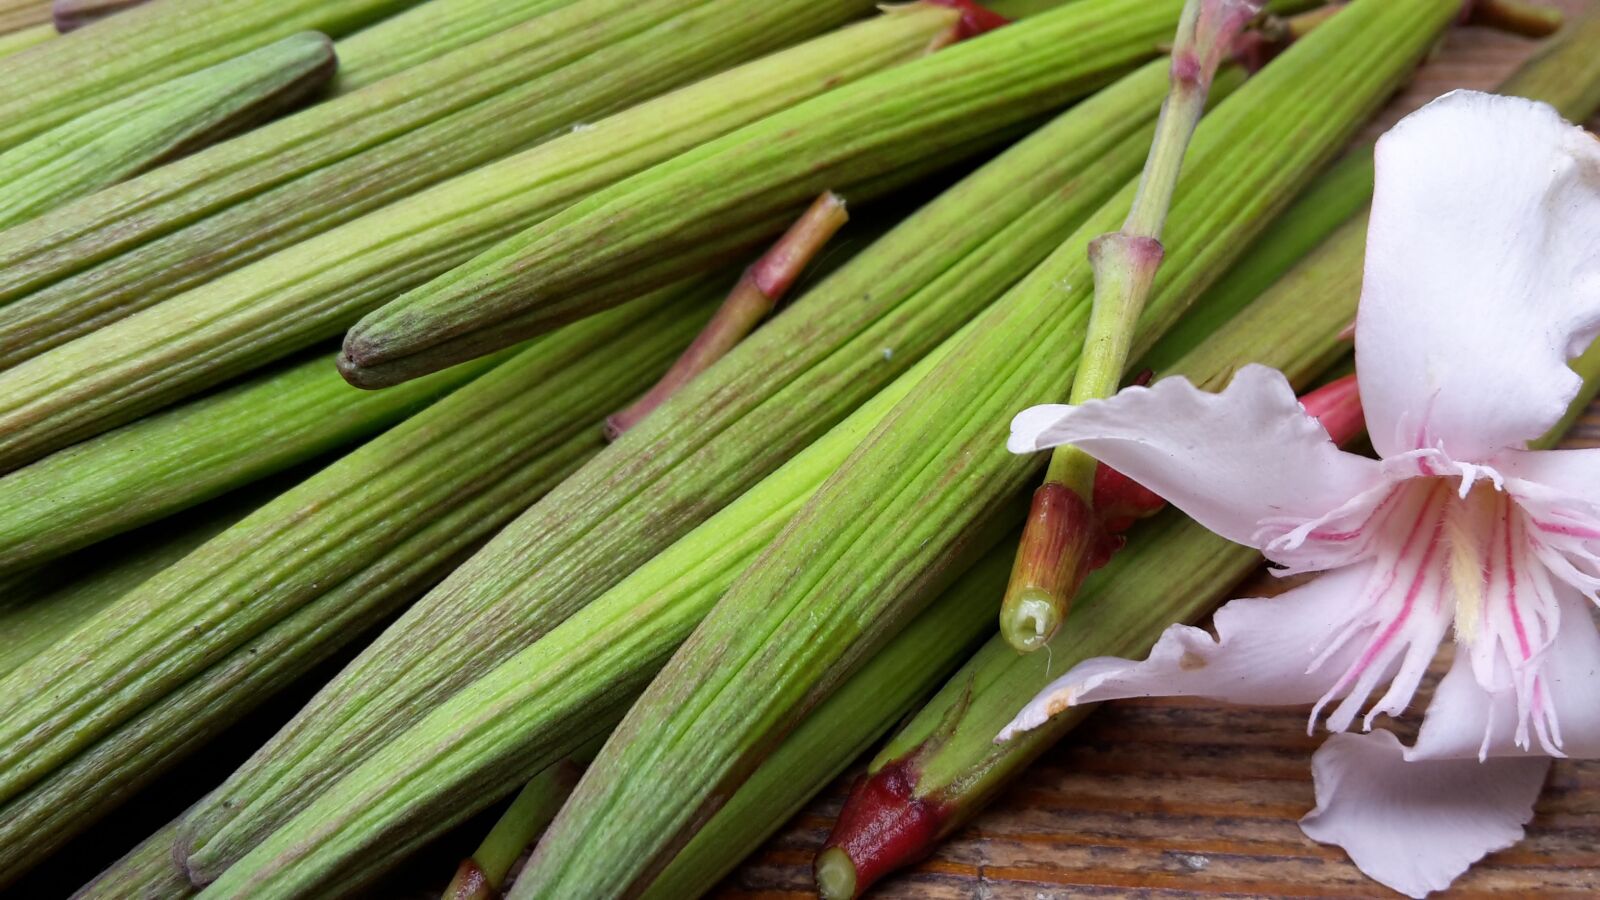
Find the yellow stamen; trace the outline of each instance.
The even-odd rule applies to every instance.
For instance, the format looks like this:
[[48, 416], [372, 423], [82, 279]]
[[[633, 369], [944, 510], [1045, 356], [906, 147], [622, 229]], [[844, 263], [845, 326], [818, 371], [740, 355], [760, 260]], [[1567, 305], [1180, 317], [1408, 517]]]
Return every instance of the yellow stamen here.
[[1465, 499], [1447, 504], [1444, 527], [1448, 550], [1447, 574], [1455, 602], [1455, 629], [1458, 642], [1472, 642], [1476, 636], [1482, 612], [1487, 575], [1485, 549], [1493, 534], [1493, 514], [1498, 505], [1497, 493], [1491, 486], [1481, 485], [1473, 488]]

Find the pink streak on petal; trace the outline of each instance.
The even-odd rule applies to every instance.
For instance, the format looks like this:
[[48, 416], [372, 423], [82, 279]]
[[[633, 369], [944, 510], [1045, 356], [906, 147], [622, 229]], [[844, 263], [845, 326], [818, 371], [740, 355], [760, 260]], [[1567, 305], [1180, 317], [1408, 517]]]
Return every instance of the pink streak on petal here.
[[1600, 539], [1600, 530], [1571, 525], [1566, 525], [1538, 520], [1534, 520], [1534, 524], [1539, 530], [1544, 532], [1587, 539]]
[[1525, 661], [1531, 657], [1531, 648], [1520, 613], [1517, 595], [1518, 588], [1517, 569], [1515, 560], [1513, 532], [1514, 524], [1510, 519], [1510, 508], [1508, 500], [1506, 507], [1505, 520], [1505, 561], [1507, 581], [1507, 597], [1508, 609], [1522, 655]]
[[1370, 643], [1356, 663], [1351, 666], [1313, 712], [1313, 722], [1325, 703], [1345, 689], [1374, 662], [1405, 625], [1426, 582], [1430, 564], [1440, 543], [1442, 522], [1437, 516], [1432, 495], [1424, 503], [1403, 544], [1383, 590], [1377, 593], [1379, 597], [1386, 593], [1397, 577], [1399, 562], [1410, 556], [1423, 531], [1424, 523], [1433, 518], [1433, 529], [1400, 611], [1387, 625], [1382, 633]]

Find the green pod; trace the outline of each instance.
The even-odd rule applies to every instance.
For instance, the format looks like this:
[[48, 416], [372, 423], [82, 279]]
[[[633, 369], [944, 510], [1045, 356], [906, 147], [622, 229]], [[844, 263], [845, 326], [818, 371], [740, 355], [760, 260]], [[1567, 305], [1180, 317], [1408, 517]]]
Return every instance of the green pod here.
[[176, 831], [176, 821], [154, 832], [72, 895], [71, 900], [176, 900], [193, 894], [193, 887], [172, 860], [171, 849]]
[[267, 504], [106, 608], [0, 680], [17, 690], [0, 703], [0, 878], [15, 874], [273, 692], [427, 588], [466, 554], [600, 447], [597, 421], [605, 410], [643, 390], [689, 340], [713, 304], [712, 290], [697, 285], [669, 290], [618, 309], [616, 316], [580, 324], [542, 339], [462, 389], [378, 437]]
[[85, 620], [241, 518], [265, 498], [252, 491], [243, 496], [221, 501], [164, 523], [159, 528], [129, 534], [95, 547], [92, 552], [66, 558], [7, 578], [0, 585], [0, 673], [4, 675], [78, 627]]
[[[286, 749], [277, 739], [258, 754], [281, 784], [296, 787], [290, 802], [305, 797], [311, 770], [324, 788], [304, 808], [270, 835], [259, 830], [266, 811], [286, 808], [281, 789], [239, 807], [239, 792], [230, 781], [188, 813], [189, 822], [208, 824], [207, 808], [223, 807], [234, 822], [186, 856], [186, 867], [202, 881], [208, 881], [220, 846], [244, 845], [249, 852], [211, 887], [223, 897], [296, 897], [356, 886], [343, 879], [367, 877], [498, 800], [510, 788], [607, 735], [675, 649], [806, 500], [944, 353], [936, 351], [793, 459], [539, 639], [455, 693], [335, 781], [316, 756], [298, 760], [299, 772], [282, 764]], [[356, 746], [349, 737], [323, 738], [320, 755], [337, 746], [345, 756]], [[180, 830], [179, 849], [194, 846], [194, 829], [187, 822]]]
[[813, 795], [844, 770], [933, 688], [992, 629], [994, 598], [1003, 592], [1009, 573], [1014, 541], [1003, 541], [966, 572], [799, 725], [695, 835], [641, 895], [648, 900], [674, 900], [702, 896], [794, 815]]
[[122, 12], [96, 25], [0, 59], [0, 149], [7, 149], [76, 117], [157, 84], [205, 68], [299, 32], [311, 30], [337, 36], [414, 4], [418, 0], [278, 0], [272, 3], [240, 2], [218, 3], [213, 0], [162, 0]]
[[337, 44], [340, 64], [334, 90], [347, 93], [569, 5], [581, 0], [427, 0], [422, 3], [348, 36]]
[[[926, 52], [929, 42], [955, 26], [956, 11], [940, 7], [920, 7], [856, 25], [714, 76], [428, 189], [225, 275], [0, 372], [0, 471], [5, 471], [339, 332], [362, 312], [455, 263], [532, 219], [546, 215], [609, 183], [798, 100]], [[49, 215], [22, 228], [50, 221]]]
[[[1002, 500], [1034, 481], [1040, 460], [1012, 456], [1005, 451], [1005, 425], [1018, 409], [1065, 396], [1082, 342], [1092, 286], [1086, 248], [1090, 238], [1117, 229], [1137, 187], [1131, 184], [983, 317], [976, 332], [906, 398], [798, 514], [757, 563], [745, 572], [628, 714], [541, 843], [512, 897], [623, 893], [646, 885], [786, 732], [917, 611], [924, 584], [941, 577], [951, 555], [965, 548]], [[1401, 82], [1458, 10], [1453, 0], [1359, 0], [1286, 51], [1202, 121], [1190, 146], [1184, 177], [1168, 219], [1165, 260], [1142, 322], [1140, 353], [1241, 253], [1247, 243]]]
[[16, 224], [63, 203], [246, 130], [299, 103], [326, 85], [336, 67], [332, 43], [320, 33], [301, 33], [192, 74], [160, 84], [80, 116], [0, 153], [0, 228]]
[[[341, 366], [354, 383], [377, 386], [461, 361], [466, 355], [532, 334], [626, 297], [610, 284], [643, 266], [657, 266], [657, 279], [700, 263], [728, 229], [791, 219], [823, 189], [845, 194], [859, 181], [892, 171], [916, 158], [1028, 120], [1103, 85], [1112, 77], [1152, 57], [1177, 20], [1182, 0], [1080, 0], [798, 104], [613, 185], [497, 244], [473, 259], [367, 315], [346, 335]], [[468, 351], [454, 345], [475, 337]]]
[[[866, 0], [780, 1], [753, 8], [736, 0], [581, 0], [346, 96], [64, 207], [24, 227], [0, 233], [0, 368], [11, 365], [472, 169], [551, 139], [567, 129], [827, 29], [869, 8]], [[519, 174], [496, 191], [469, 179], [433, 201], [435, 216], [406, 219], [411, 232], [437, 228], [449, 249], [407, 254], [402, 277], [376, 290], [394, 293], [434, 275], [525, 224], [544, 207], [494, 203], [531, 186], [527, 170], [512, 168]], [[687, 136], [657, 134], [665, 157], [747, 120], [704, 132], [694, 119], [726, 110], [714, 102], [706, 112], [687, 105], [679, 111]], [[498, 222], [501, 231], [479, 236], [450, 229], [462, 215]], [[913, 49], [875, 62], [889, 65], [922, 51], [931, 29]], [[841, 81], [854, 76], [847, 61], [839, 61]], [[330, 245], [323, 243], [317, 261], [325, 268]], [[823, 88], [812, 82], [799, 98]], [[778, 107], [757, 107], [754, 117]]]
[[73, 446], [0, 478], [0, 573], [16, 571], [164, 517], [387, 428], [504, 360], [505, 353], [449, 370], [394, 391], [366, 392], [349, 387], [337, 374], [330, 354], [321, 354], [266, 372], [219, 392], [136, 421]]
[[0, 59], [44, 42], [56, 36], [56, 32], [51, 25], [43, 24], [0, 35]]
[[428, 710], [541, 637], [722, 509], [907, 370], [1025, 274], [1138, 168], [1165, 85], [1165, 65], [1153, 64], [1059, 118], [928, 204], [777, 315], [504, 531], [378, 640], [189, 818], [185, 854], [203, 879], [216, 876], [335, 780]]

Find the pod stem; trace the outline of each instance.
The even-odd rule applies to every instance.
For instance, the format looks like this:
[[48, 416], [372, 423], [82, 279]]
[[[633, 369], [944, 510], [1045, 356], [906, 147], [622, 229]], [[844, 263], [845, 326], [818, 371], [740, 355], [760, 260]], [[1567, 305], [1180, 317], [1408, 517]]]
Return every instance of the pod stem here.
[[[1088, 247], [1096, 289], [1085, 341], [1070, 399], [1075, 405], [1110, 396], [1120, 385], [1140, 319], [1164, 255], [1161, 234], [1191, 137], [1205, 108], [1211, 84], [1223, 59], [1231, 53], [1242, 30], [1262, 9], [1259, 0], [1188, 0], [1183, 10], [1172, 50], [1169, 93], [1160, 113], [1152, 146], [1128, 215], [1120, 231], [1099, 236]], [[1001, 634], [1021, 653], [1042, 648], [1064, 620], [1073, 596], [1107, 540], [1103, 519], [1094, 510], [1098, 462], [1076, 447], [1062, 446], [1053, 453], [1044, 485], [1036, 494], [1000, 614]]]
[[550, 822], [578, 782], [586, 765], [598, 751], [601, 741], [596, 740], [534, 776], [515, 798], [472, 855], [461, 863], [442, 896], [442, 900], [492, 900], [499, 897], [516, 862]]
[[722, 305], [684, 353], [651, 389], [624, 409], [608, 417], [603, 428], [606, 439], [614, 441], [731, 350], [770, 313], [805, 268], [849, 219], [844, 199], [829, 190], [820, 195], [802, 215], [757, 262], [747, 268]]

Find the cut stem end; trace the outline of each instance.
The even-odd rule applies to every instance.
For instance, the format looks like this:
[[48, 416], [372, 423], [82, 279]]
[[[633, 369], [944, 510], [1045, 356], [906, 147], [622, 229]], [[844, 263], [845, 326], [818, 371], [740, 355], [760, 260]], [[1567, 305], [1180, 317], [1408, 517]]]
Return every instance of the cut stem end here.
[[856, 875], [855, 866], [845, 851], [839, 847], [831, 847], [821, 852], [816, 859], [814, 874], [819, 895], [824, 900], [847, 900], [856, 896]]

